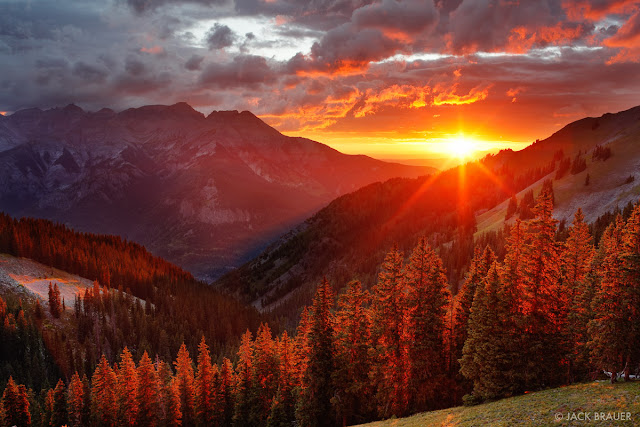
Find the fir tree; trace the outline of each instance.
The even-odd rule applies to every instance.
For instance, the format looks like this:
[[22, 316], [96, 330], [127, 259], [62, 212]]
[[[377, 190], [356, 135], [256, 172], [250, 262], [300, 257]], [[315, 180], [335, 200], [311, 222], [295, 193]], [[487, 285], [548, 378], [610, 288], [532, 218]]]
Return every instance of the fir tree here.
[[136, 366], [131, 354], [126, 346], [121, 353], [121, 360], [117, 374], [118, 388], [118, 421], [120, 425], [125, 426], [125, 425], [132, 426], [137, 422], [138, 412], [138, 376]]
[[137, 393], [138, 401], [137, 420], [137, 425], [142, 426], [154, 426], [159, 425], [160, 418], [159, 383], [157, 373], [153, 364], [146, 351], [145, 351], [142, 356], [137, 369]]
[[252, 365], [254, 347], [251, 332], [247, 330], [243, 335], [238, 353], [239, 360], [236, 366], [235, 404], [233, 421], [235, 425], [240, 426], [249, 425], [249, 415], [251, 407], [250, 395], [250, 391], [252, 387], [252, 374], [253, 370]]
[[334, 368], [333, 317], [331, 310], [333, 306], [333, 294], [329, 282], [323, 278], [314, 298], [310, 313], [309, 345], [310, 350], [308, 363], [303, 378], [302, 389], [296, 412], [297, 419], [303, 426], [316, 427], [332, 426], [336, 424], [332, 411], [331, 398], [333, 394], [333, 388], [331, 380]]
[[504, 297], [499, 271], [498, 264], [494, 262], [482, 282], [477, 285], [469, 321], [468, 337], [463, 349], [463, 356], [460, 361], [462, 374], [473, 382], [473, 396], [477, 399], [492, 399], [506, 396], [512, 393], [513, 387], [510, 371], [513, 360], [511, 349], [511, 333], [506, 327], [505, 320], [509, 314], [510, 309]]
[[442, 390], [447, 376], [445, 347], [446, 311], [450, 298], [447, 280], [442, 263], [423, 236], [412, 253], [406, 271], [407, 300], [409, 340], [408, 351], [409, 362], [404, 363], [407, 369], [413, 411], [422, 411], [436, 407], [442, 399], [438, 392]]
[[252, 387], [250, 392], [251, 408], [251, 424], [258, 426], [265, 424], [269, 415], [272, 404], [272, 400], [277, 391], [279, 379], [278, 376], [278, 364], [276, 347], [272, 337], [270, 328], [266, 324], [262, 324], [258, 330], [255, 340], [252, 365], [253, 369], [252, 376]]
[[179, 398], [183, 425], [193, 425], [195, 417], [195, 382], [192, 361], [184, 343], [180, 347], [175, 363], [176, 373], [175, 380]]
[[95, 425], [107, 427], [117, 425], [117, 398], [116, 394], [117, 386], [117, 377], [103, 354], [92, 377], [91, 384], [91, 417]]
[[574, 217], [573, 223], [562, 253], [562, 281], [568, 309], [567, 318], [567, 339], [570, 346], [568, 357], [569, 369], [568, 378], [570, 382], [575, 381], [576, 376], [583, 378], [587, 371], [588, 351], [586, 344], [588, 339], [587, 330], [588, 321], [591, 317], [591, 302], [593, 295], [592, 283], [588, 279], [588, 275], [595, 252], [590, 234], [581, 209], [578, 209]]
[[373, 373], [374, 380], [377, 390], [378, 411], [380, 416], [385, 417], [393, 415], [400, 416], [405, 413], [408, 403], [408, 397], [407, 382], [405, 378], [406, 368], [403, 364], [408, 359], [402, 354], [406, 344], [403, 340], [405, 330], [406, 300], [404, 281], [402, 255], [395, 246], [385, 258], [377, 284], [373, 287], [372, 310], [372, 332], [376, 361]]
[[67, 404], [68, 419], [71, 427], [80, 427], [89, 423], [83, 417], [84, 408], [85, 404], [84, 399], [85, 394], [84, 385], [77, 372], [75, 372], [68, 387]]
[[455, 312], [453, 330], [453, 334], [454, 338], [452, 360], [454, 373], [459, 371], [459, 364], [458, 360], [462, 357], [462, 351], [468, 335], [467, 331], [469, 318], [477, 286], [483, 281], [490, 267], [496, 259], [495, 254], [488, 245], [483, 251], [476, 245], [474, 257], [471, 262], [467, 276], [460, 290], [456, 296]]
[[214, 369], [208, 347], [203, 336], [199, 346], [197, 369], [195, 381], [195, 397], [196, 419], [196, 424], [202, 426], [216, 426], [219, 420], [216, 411], [216, 395], [217, 391], [214, 385]]
[[553, 207], [551, 194], [547, 191], [542, 191], [533, 210], [535, 216], [527, 225], [523, 250], [523, 283], [521, 301], [525, 329], [522, 336], [524, 352], [523, 359], [526, 364], [524, 372], [526, 375], [525, 386], [531, 389], [539, 388], [544, 385], [549, 386], [563, 382], [563, 372], [560, 372], [562, 359], [566, 353], [566, 339], [563, 335], [566, 303], [560, 284], [560, 270], [559, 247], [555, 239], [557, 221], [552, 216]]
[[333, 379], [336, 391], [332, 401], [338, 416], [343, 425], [352, 424], [363, 420], [355, 417], [370, 414], [372, 407], [371, 403], [373, 396], [369, 379], [372, 363], [369, 351], [371, 345], [370, 320], [367, 305], [369, 301], [369, 296], [358, 281], [348, 283], [346, 291], [339, 298], [335, 325], [335, 362], [336, 368]]
[[629, 315], [624, 299], [624, 291], [625, 283], [623, 273], [623, 262], [622, 258], [623, 244], [624, 222], [619, 215], [615, 221], [606, 230], [599, 245], [604, 249], [604, 258], [602, 262], [602, 279], [596, 291], [592, 305], [593, 317], [588, 326], [589, 334], [591, 338], [588, 344], [590, 349], [592, 362], [601, 369], [606, 370], [612, 373], [611, 380], [615, 381], [615, 374], [623, 369], [624, 363], [623, 356], [627, 347], [626, 339], [627, 319]]
[[64, 384], [62, 380], [59, 380], [53, 392], [53, 403], [51, 419], [51, 425], [56, 426], [62, 426], [67, 424], [67, 402], [66, 389]]
[[2, 396], [0, 406], [3, 410], [3, 417], [4, 425], [9, 426], [31, 426], [31, 415], [29, 411], [29, 403], [26, 388], [22, 385], [16, 385], [12, 377], [10, 376]]

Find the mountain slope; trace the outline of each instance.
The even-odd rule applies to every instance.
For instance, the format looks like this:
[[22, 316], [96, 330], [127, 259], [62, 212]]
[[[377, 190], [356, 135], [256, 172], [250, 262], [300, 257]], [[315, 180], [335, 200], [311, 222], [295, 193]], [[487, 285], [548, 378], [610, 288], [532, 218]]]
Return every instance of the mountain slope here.
[[[510, 196], [518, 193], [518, 201], [529, 188], [538, 191], [545, 179], [553, 178], [559, 166], [559, 152], [572, 163], [579, 152], [586, 161], [586, 170], [574, 175], [569, 171], [554, 183], [557, 209], [555, 216], [570, 221], [578, 205], [588, 212], [587, 219], [591, 221], [617, 206], [624, 207], [628, 201], [637, 199], [640, 189], [638, 181], [625, 184], [626, 179], [640, 168], [640, 106], [620, 113], [585, 119], [570, 124], [552, 136], [517, 152], [506, 150], [477, 162], [457, 167], [433, 176], [414, 179], [397, 179], [369, 186], [338, 199], [267, 249], [258, 257], [219, 280], [217, 284], [239, 295], [259, 308], [274, 309], [291, 316], [301, 306], [309, 302], [313, 288], [325, 275], [339, 287], [355, 277], [369, 287], [375, 282], [377, 265], [395, 242], [407, 254], [421, 235], [427, 235], [431, 245], [452, 255], [445, 259], [452, 288], [455, 292], [473, 252], [472, 238], [488, 231], [496, 231], [503, 226]], [[611, 148], [613, 155], [606, 160], [592, 160], [592, 153], [597, 145]], [[584, 185], [586, 173], [592, 174], [589, 187]]]
[[[606, 382], [593, 382], [546, 390], [470, 407], [463, 406], [419, 414], [410, 417], [370, 423], [365, 426], [376, 427], [460, 426], [458, 427], [485, 425], [497, 426], [530, 425], [582, 425], [586, 423], [590, 425], [609, 426], [618, 423], [635, 425], [637, 415], [640, 410], [640, 401], [637, 397], [640, 390], [640, 384], [634, 382], [611, 385]], [[585, 419], [586, 414], [589, 414], [590, 419]], [[606, 414], [603, 421], [602, 413]]]
[[37, 216], [63, 222], [81, 230], [119, 235], [142, 243], [155, 253], [181, 265], [201, 277], [214, 276], [248, 258], [268, 242], [336, 197], [370, 183], [398, 176], [420, 176], [432, 169], [386, 163], [364, 156], [346, 155], [314, 141], [284, 136], [249, 112], [221, 111], [205, 116], [183, 102], [172, 106], [146, 106], [117, 113], [107, 108], [91, 114], [74, 105], [48, 110], [28, 109], [0, 119], [0, 209], [14, 216]]

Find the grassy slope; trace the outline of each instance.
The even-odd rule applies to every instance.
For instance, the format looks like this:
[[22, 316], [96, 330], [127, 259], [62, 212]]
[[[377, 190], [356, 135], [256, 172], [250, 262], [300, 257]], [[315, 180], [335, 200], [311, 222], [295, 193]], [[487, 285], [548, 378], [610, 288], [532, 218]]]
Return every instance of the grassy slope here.
[[[534, 425], [596, 425], [600, 426], [617, 425], [640, 425], [640, 382], [620, 383], [612, 385], [607, 382], [592, 382], [537, 392], [475, 406], [466, 407], [462, 406], [448, 409], [424, 413], [405, 418], [389, 420], [366, 424], [370, 427], [466, 426], [508, 426], [519, 425], [523, 426]], [[614, 413], [631, 412], [631, 421], [594, 421], [596, 412]], [[591, 412], [591, 421], [567, 421], [567, 413]], [[557, 413], [563, 414], [564, 420], [555, 421]]]

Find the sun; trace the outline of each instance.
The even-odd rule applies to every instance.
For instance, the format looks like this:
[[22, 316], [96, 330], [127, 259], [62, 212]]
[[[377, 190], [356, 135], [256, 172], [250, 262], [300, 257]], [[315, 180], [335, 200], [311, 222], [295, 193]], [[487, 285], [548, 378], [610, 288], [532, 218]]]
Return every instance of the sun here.
[[457, 157], [461, 159], [466, 158], [471, 156], [476, 149], [474, 140], [466, 137], [463, 135], [458, 135], [451, 138], [446, 141], [447, 146], [446, 147], [447, 152], [451, 155]]

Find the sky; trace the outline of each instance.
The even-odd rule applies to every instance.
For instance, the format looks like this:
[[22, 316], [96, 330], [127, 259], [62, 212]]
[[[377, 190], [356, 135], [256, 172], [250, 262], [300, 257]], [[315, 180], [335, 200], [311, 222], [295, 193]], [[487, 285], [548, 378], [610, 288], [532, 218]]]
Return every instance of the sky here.
[[29, 107], [50, 108], [74, 103], [92, 112], [106, 106], [117, 110], [151, 104], [171, 104], [184, 101], [206, 114], [214, 110], [249, 110], [286, 135], [310, 137], [347, 153], [364, 153], [380, 158], [431, 158], [448, 153], [451, 140], [473, 141], [473, 148], [479, 152], [510, 147], [516, 149], [546, 137], [576, 119], [624, 110], [640, 104], [640, 1], [624, 0], [435, 0], [38, 0], [0, 0], [0, 113], [7, 114]]

